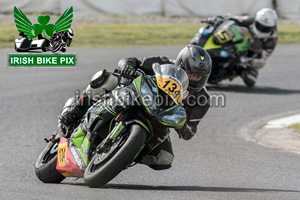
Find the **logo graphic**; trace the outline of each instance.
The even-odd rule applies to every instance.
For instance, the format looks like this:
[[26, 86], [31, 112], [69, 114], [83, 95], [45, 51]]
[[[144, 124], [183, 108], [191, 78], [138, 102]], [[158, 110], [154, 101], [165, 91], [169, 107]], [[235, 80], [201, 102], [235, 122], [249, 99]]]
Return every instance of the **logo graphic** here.
[[68, 31], [68, 30], [71, 26], [73, 15], [73, 7], [70, 8], [65, 11], [62, 15], [55, 23], [56, 24], [47, 24], [50, 20], [50, 16], [49, 15], [43, 16], [39, 16], [37, 21], [41, 24], [35, 24], [33, 25], [23, 12], [19, 9], [15, 7], [14, 8], [14, 14], [16, 26], [19, 32], [21, 33], [23, 32], [27, 37], [29, 39], [35, 38], [42, 34], [46, 37], [48, 37], [46, 36], [52, 37], [54, 31], [59, 32], [63, 31], [64, 32]]
[[55, 52], [66, 52], [66, 47], [70, 47], [73, 39], [74, 34], [74, 30], [70, 28], [73, 18], [73, 6], [65, 10], [65, 11], [54, 24], [49, 23], [50, 21], [50, 15], [40, 16], [37, 18], [38, 24], [33, 24], [21, 10], [14, 6], [14, 20], [17, 28], [19, 32], [19, 37], [15, 41], [15, 50], [18, 52], [29, 52], [33, 50], [42, 50], [41, 52], [51, 51], [57, 54], [48, 54], [42, 55], [36, 54], [9, 54], [9, 66], [17, 67], [18, 66], [76, 66], [76, 59], [75, 54], [58, 54]]
[[[19, 32], [19, 38], [15, 40], [15, 47], [16, 51], [26, 51], [38, 49], [42, 49], [43, 52], [48, 51], [52, 51], [53, 53], [59, 51], [65, 52], [66, 50], [65, 46], [71, 46], [72, 38], [75, 32], [70, 28], [71, 26], [73, 15], [73, 7], [67, 9], [55, 23], [56, 24], [48, 24], [50, 20], [50, 15], [43, 16], [39, 16], [37, 20], [38, 20], [39, 24], [32, 25], [32, 23], [20, 9], [14, 7], [14, 14], [16, 26]], [[38, 37], [38, 40], [31, 40], [31, 39]], [[47, 36], [49, 36], [50, 40], [47, 39]]]

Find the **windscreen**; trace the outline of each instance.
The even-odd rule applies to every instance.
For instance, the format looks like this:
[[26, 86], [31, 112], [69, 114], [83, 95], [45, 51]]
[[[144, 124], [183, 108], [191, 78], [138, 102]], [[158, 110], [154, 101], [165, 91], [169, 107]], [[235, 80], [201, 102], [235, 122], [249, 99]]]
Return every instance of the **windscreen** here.
[[188, 77], [184, 70], [177, 66], [171, 64], [167, 64], [161, 65], [157, 63], [154, 63], [152, 67], [155, 74], [158, 87], [167, 94], [171, 97], [176, 104], [180, 103], [182, 101], [183, 97], [187, 91], [188, 86], [189, 82]]

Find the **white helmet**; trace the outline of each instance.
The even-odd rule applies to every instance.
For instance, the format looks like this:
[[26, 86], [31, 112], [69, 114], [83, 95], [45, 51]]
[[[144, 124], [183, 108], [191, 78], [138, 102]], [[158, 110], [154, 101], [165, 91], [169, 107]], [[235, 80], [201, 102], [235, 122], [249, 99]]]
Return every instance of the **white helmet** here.
[[74, 35], [74, 30], [70, 28], [69, 28], [67, 33], [68, 33], [69, 38], [72, 38]]
[[265, 38], [271, 35], [272, 33], [276, 28], [278, 17], [276, 11], [272, 9], [268, 8], [263, 8], [257, 12], [255, 18], [254, 23], [252, 26], [252, 30], [256, 37], [260, 39]]

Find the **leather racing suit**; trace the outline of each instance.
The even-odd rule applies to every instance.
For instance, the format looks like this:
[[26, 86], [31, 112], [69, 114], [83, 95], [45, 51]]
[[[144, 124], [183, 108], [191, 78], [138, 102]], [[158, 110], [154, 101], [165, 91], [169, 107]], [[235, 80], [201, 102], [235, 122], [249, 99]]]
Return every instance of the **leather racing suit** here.
[[[248, 86], [252, 86], [255, 84], [258, 74], [259, 69], [264, 67], [266, 63], [268, 58], [273, 52], [276, 46], [278, 38], [277, 27], [271, 34], [271, 35], [265, 38], [259, 39], [252, 35], [254, 34], [246, 34], [249, 42], [249, 49], [243, 57], [241, 57], [241, 64], [246, 64], [250, 65], [248, 70], [244, 70], [241, 75], [244, 81]], [[254, 17], [246, 16], [233, 16], [231, 17], [227, 17], [224, 19], [233, 20], [240, 27], [242, 32], [251, 32], [251, 28], [254, 23]]]
[[[179, 136], [180, 137], [186, 140], [190, 139], [194, 136], [197, 131], [197, 126], [201, 120], [207, 112], [210, 106], [210, 97], [205, 87], [204, 87], [199, 91], [189, 91], [189, 96], [183, 101], [187, 116], [187, 121], [185, 125], [180, 129], [175, 129]], [[138, 59], [134, 57], [130, 57], [121, 59], [118, 64], [120, 68], [127, 66], [133, 67], [136, 70], [140, 69], [144, 72], [149, 75], [154, 75], [152, 68], [152, 63], [167, 64], [174, 64], [174, 61], [170, 60], [163, 56], [152, 56], [150, 57], [146, 57], [142, 59]], [[163, 169], [171, 167], [171, 164], [173, 160], [174, 155], [173, 153], [171, 141], [169, 136], [165, 141], [154, 149], [151, 153], [151, 155], [156, 157], [158, 162], [156, 166], [155, 165], [156, 169]], [[166, 163], [162, 166], [159, 165], [159, 158], [162, 158], [167, 155], [169, 159], [168, 158], [169, 163]], [[152, 164], [150, 158], [144, 164]], [[159, 130], [162, 131], [170, 131], [168, 130]]]

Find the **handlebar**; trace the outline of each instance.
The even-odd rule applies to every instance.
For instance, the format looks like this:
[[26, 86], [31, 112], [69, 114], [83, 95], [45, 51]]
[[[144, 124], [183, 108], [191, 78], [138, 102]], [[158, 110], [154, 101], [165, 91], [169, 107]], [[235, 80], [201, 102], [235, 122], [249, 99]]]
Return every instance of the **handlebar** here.
[[115, 71], [113, 73], [118, 76], [132, 80], [136, 78], [142, 74], [143, 73], [141, 73], [138, 71], [137, 71], [132, 75], [128, 76], [124, 75], [121, 74], [121, 70], [119, 69], [115, 69]]
[[143, 73], [141, 73], [137, 71], [136, 71], [134, 75], [129, 76], [125, 76], [121, 74], [120, 69], [115, 69], [115, 70], [112, 74], [117, 77], [118, 77], [119, 82], [118, 84], [120, 85], [127, 86], [131, 84], [133, 80], [142, 74]]
[[212, 25], [217, 24], [225, 20], [223, 16], [213, 16], [215, 17], [210, 17], [205, 20], [202, 20], [199, 22], [204, 23], [211, 24]]

